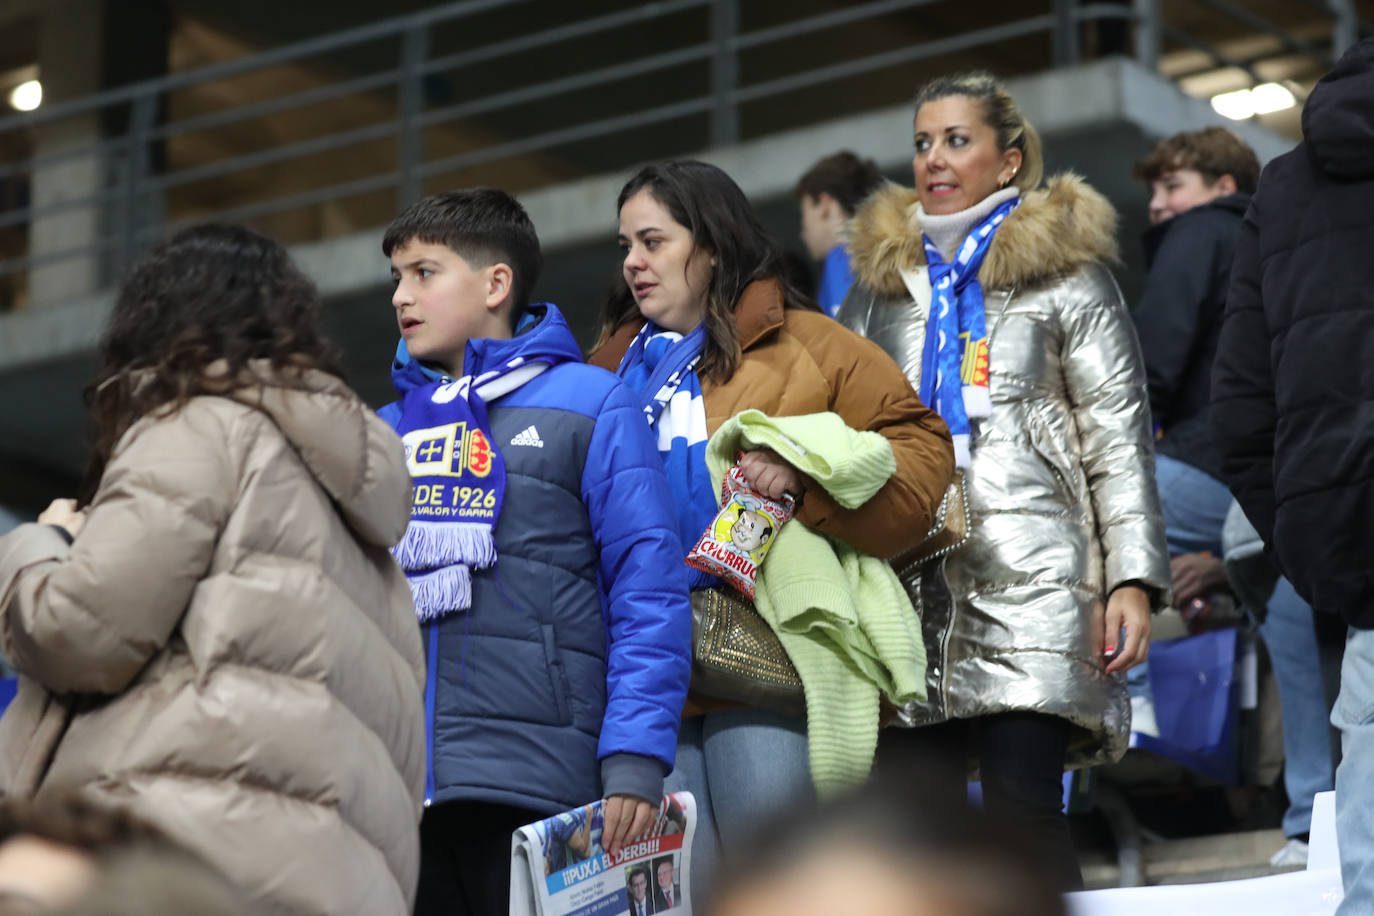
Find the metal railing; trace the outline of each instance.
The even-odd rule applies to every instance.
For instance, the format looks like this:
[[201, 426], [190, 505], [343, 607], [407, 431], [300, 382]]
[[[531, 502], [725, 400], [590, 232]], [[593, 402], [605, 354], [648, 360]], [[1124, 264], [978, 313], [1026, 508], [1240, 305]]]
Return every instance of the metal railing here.
[[[344, 200], [387, 193], [386, 211], [419, 198], [427, 181], [694, 118], [701, 126], [662, 133], [661, 142], [631, 144], [615, 168], [654, 155], [737, 142], [745, 131], [749, 105], [906, 65], [1026, 40], [1045, 39], [1043, 64], [1071, 65], [1080, 59], [1082, 24], [1120, 22], [1129, 26], [1136, 59], [1154, 69], [1164, 43], [1202, 45], [1161, 18], [1158, 0], [1047, 0], [1019, 5], [1024, 16], [752, 81], [741, 78], [742, 55], [897, 13], [933, 6], [941, 0], [872, 0], [750, 31], [740, 30], [740, 0], [659, 0], [442, 54], [433, 54], [435, 32], [479, 14], [530, 5], [533, 0], [463, 0], [226, 62], [0, 118], [0, 137], [10, 132], [31, 137], [38, 152], [26, 159], [0, 164], [0, 182], [29, 189], [30, 202], [0, 210], [0, 234], [27, 235], [28, 243], [0, 261], [0, 283], [78, 263], [95, 264], [97, 286], [121, 271], [151, 239], [180, 223], [208, 217], [247, 222], [262, 221]], [[440, 105], [429, 103], [428, 81], [465, 68], [501, 66], [533, 52], [582, 41], [590, 47], [621, 29], [668, 21], [685, 23], [704, 38], [641, 57], [631, 56]], [[654, 104], [541, 129], [527, 129], [457, 152], [435, 152], [427, 140], [434, 131], [505, 115], [531, 104], [593, 92], [619, 97], [641, 79], [675, 73], [692, 90]], [[193, 186], [249, 179], [265, 168], [284, 167], [308, 174], [313, 157], [394, 142], [384, 166], [337, 181], [232, 205], [169, 207], [168, 199]], [[361, 97], [384, 115], [376, 120], [181, 166], [169, 152], [187, 140]], [[329, 77], [314, 85], [216, 111], [173, 117], [171, 100], [213, 84], [294, 67], [306, 69], [389, 41], [392, 64], [372, 72]], [[1233, 0], [1195, 0], [1248, 30], [1277, 38], [1283, 50], [1326, 62], [1361, 34], [1352, 0], [1302, 0], [1330, 22], [1330, 41], [1300, 40], [1256, 17]], [[87, 135], [98, 139], [73, 148], [57, 148], [46, 139], [54, 127], [120, 110], [127, 112], [127, 127], [105, 138], [94, 125]], [[1218, 65], [1239, 67], [1258, 79], [1252, 63], [1201, 46]], [[84, 164], [84, 183], [63, 176]], [[64, 232], [64, 218], [77, 227]]]

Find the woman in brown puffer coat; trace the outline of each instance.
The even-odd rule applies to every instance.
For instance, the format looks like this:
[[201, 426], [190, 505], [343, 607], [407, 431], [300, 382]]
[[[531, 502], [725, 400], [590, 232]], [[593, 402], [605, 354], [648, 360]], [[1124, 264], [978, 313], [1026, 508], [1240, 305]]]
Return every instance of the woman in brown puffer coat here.
[[408, 914], [418, 870], [418, 829], [425, 770], [422, 649], [406, 580], [387, 552], [408, 523], [410, 483], [399, 440], [333, 372], [329, 346], [318, 333], [318, 295], [278, 244], [234, 226], [203, 226], [180, 232], [137, 265], [123, 289], [101, 346], [103, 367], [89, 394], [96, 439], [84, 510], [63, 501], [0, 540], [0, 649], [21, 672], [20, 694], [0, 722], [0, 792], [19, 797], [72, 787], [98, 803], [128, 807], [228, 875], [275, 912], [302, 914]]

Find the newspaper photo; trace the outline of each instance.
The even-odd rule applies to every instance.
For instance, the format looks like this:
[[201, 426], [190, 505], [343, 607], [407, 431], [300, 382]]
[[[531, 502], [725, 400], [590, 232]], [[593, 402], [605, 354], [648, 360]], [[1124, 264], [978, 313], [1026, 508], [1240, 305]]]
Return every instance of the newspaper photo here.
[[510, 916], [648, 916], [662, 912], [691, 916], [690, 851], [695, 825], [695, 800], [689, 791], [666, 794], [661, 800], [657, 816], [643, 835], [626, 844], [614, 857], [606, 854], [601, 845], [603, 802], [599, 800], [520, 828], [512, 837]]

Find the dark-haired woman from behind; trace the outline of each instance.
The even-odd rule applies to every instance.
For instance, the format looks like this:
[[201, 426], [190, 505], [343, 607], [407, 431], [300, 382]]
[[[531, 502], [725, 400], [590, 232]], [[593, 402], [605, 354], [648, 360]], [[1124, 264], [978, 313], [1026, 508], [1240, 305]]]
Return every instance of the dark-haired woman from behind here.
[[[614, 369], [642, 396], [655, 429], [674, 497], [677, 527], [686, 553], [715, 516], [718, 504], [705, 461], [705, 439], [742, 411], [756, 409], [773, 418], [835, 413], [853, 430], [878, 432], [890, 447], [896, 469], [865, 503], [843, 509], [830, 494], [771, 450], [746, 451], [740, 465], [751, 485], [774, 500], [789, 492], [801, 496], [795, 522], [875, 557], [890, 558], [920, 544], [953, 471], [952, 449], [945, 425], [921, 403], [897, 366], [880, 349], [825, 317], [784, 279], [779, 254], [740, 188], [716, 166], [689, 160], [651, 165], [632, 177], [618, 197], [619, 233], [624, 256], [621, 281], [607, 306], [593, 362]], [[689, 698], [669, 788], [694, 792], [700, 817], [692, 873], [708, 872], [717, 853], [729, 856], [760, 819], [811, 790], [807, 721], [765, 709], [715, 702], [694, 693]], [[714, 579], [692, 572], [692, 588], [710, 587]], [[658, 382], [670, 368], [671, 397]]]
[[101, 367], [87, 394], [95, 439], [85, 507], [58, 500], [39, 519], [0, 538], [0, 649], [22, 673], [18, 696], [0, 722], [0, 795], [24, 797], [75, 790], [99, 805], [125, 806], [234, 880], [273, 912], [409, 914], [419, 868], [418, 823], [424, 785], [423, 658], [409, 587], [388, 553], [408, 523], [410, 482], [399, 440], [340, 380], [330, 344], [320, 335], [317, 293], [278, 244], [239, 227], [208, 225], [185, 230], [146, 255], [124, 283], [100, 348]]

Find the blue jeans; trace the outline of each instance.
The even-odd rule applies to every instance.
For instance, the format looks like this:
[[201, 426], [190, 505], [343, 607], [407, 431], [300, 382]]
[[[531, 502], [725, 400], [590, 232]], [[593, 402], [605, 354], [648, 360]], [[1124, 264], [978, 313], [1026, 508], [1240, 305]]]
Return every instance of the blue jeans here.
[[1222, 555], [1221, 532], [1233, 497], [1224, 484], [1199, 469], [1164, 455], [1156, 457], [1156, 480], [1162, 507], [1170, 556], [1207, 551], [1218, 558]]
[[1345, 898], [1337, 911], [1337, 916], [1362, 916], [1374, 912], [1374, 631], [1350, 628], [1341, 669], [1341, 687], [1330, 722], [1342, 731], [1342, 759], [1336, 774], [1336, 822]]
[[708, 887], [722, 856], [737, 854], [742, 844], [754, 835], [764, 821], [795, 800], [812, 796], [814, 790], [811, 783], [805, 719], [787, 717], [760, 709], [747, 708], [712, 712], [682, 721], [674, 771], [666, 778], [665, 791], [691, 791], [697, 802], [698, 820], [692, 850], [691, 876], [694, 896]]
[[1312, 609], [1295, 591], [1287, 579], [1280, 578], [1268, 605], [1267, 617], [1260, 629], [1271, 659], [1280, 698], [1285, 762], [1284, 781], [1290, 804], [1282, 820], [1285, 836], [1294, 837], [1310, 832], [1313, 796], [1319, 792], [1330, 791], [1333, 786], [1331, 750], [1327, 725], [1328, 713]]
[[[1171, 557], [1189, 553], [1208, 552], [1219, 559], [1222, 555], [1221, 532], [1233, 497], [1224, 484], [1199, 469], [1165, 455], [1156, 455], [1156, 480], [1164, 519], [1167, 545]], [[1148, 680], [1148, 662], [1131, 668], [1127, 673], [1128, 690], [1133, 697], [1151, 696]]]

